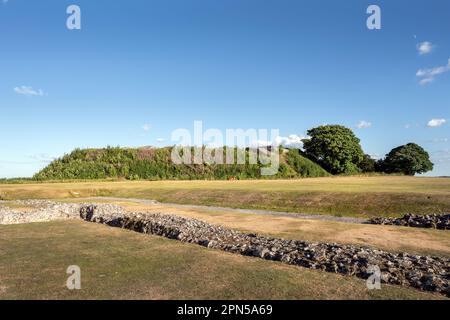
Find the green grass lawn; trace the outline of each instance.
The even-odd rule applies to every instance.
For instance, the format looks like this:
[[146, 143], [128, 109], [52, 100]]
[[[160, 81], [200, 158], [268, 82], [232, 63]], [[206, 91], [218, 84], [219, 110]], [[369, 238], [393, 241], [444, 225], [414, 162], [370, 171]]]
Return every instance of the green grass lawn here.
[[0, 185], [0, 198], [7, 199], [48, 198], [70, 198], [96, 196], [110, 196], [153, 199], [163, 202], [220, 206], [239, 208], [264, 209], [293, 212], [315, 213], [364, 217], [381, 216], [398, 216], [408, 213], [450, 213], [450, 178], [438, 178], [381, 176], [379, 177], [338, 177], [289, 180], [201, 181], [116, 181], [99, 181], [64, 183], [14, 184]]
[[[381, 290], [367, 290], [364, 280], [252, 258], [235, 255], [162, 238], [80, 221], [56, 222], [6, 226], [0, 226], [0, 299], [272, 299], [444, 299], [443, 296], [420, 292], [414, 289], [383, 285]], [[82, 290], [70, 291], [65, 286], [67, 276], [65, 272], [68, 265], [77, 265], [81, 268]]]

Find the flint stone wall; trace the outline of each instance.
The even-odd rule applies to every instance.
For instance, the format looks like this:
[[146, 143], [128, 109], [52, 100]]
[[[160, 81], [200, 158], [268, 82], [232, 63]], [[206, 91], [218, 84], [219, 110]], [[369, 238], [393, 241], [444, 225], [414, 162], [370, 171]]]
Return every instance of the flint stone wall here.
[[378, 266], [381, 271], [381, 282], [396, 285], [410, 286], [421, 290], [441, 293], [450, 297], [449, 281], [450, 277], [450, 259], [436, 257], [412, 255], [405, 253], [396, 254], [366, 247], [328, 243], [316, 243], [304, 241], [279, 239], [244, 233], [206, 223], [198, 220], [169, 215], [142, 213], [124, 213], [120, 211], [108, 211], [92, 205], [80, 208], [80, 216], [84, 220], [144, 233], [156, 235], [238, 254], [282, 262], [293, 265], [347, 275], [351, 275], [366, 279], [371, 275], [370, 266]]
[[413, 227], [422, 228], [429, 228], [445, 230], [450, 230], [450, 214], [442, 215], [422, 215], [408, 214], [400, 218], [389, 218], [379, 217], [369, 220], [369, 224], [388, 225], [392, 225]]

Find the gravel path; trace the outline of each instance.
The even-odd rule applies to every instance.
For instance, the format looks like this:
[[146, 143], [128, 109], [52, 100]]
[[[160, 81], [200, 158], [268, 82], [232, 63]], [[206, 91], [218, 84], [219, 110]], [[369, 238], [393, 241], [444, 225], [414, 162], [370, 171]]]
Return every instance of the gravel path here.
[[214, 206], [194, 205], [184, 204], [164, 203], [160, 203], [154, 200], [145, 199], [129, 198], [105, 197], [92, 197], [88, 198], [80, 198], [80, 200], [87, 201], [103, 200], [118, 201], [129, 201], [147, 205], [167, 205], [183, 209], [197, 209], [209, 211], [229, 212], [248, 214], [264, 215], [285, 217], [312, 220], [320, 220], [341, 222], [348, 223], [368, 223], [369, 219], [350, 217], [338, 217], [329, 215], [294, 213], [267, 210], [247, 209], [240, 209]]

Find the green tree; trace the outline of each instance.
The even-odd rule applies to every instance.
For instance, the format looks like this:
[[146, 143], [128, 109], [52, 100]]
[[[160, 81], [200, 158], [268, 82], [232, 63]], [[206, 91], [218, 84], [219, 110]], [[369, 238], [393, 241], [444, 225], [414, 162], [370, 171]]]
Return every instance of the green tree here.
[[422, 147], [414, 143], [409, 143], [402, 146], [397, 147], [390, 151], [386, 156], [382, 163], [382, 168], [384, 172], [389, 173], [401, 173], [412, 176], [418, 173], [424, 173], [433, 170], [433, 164], [430, 160], [429, 155]]
[[360, 141], [354, 134], [352, 130], [340, 125], [326, 125], [308, 130], [309, 139], [303, 139], [305, 153], [310, 159], [318, 163], [329, 172], [333, 174], [349, 174], [361, 172], [358, 166], [363, 159], [364, 154], [360, 145]]
[[366, 154], [363, 156], [363, 160], [360, 162], [359, 167], [363, 173], [368, 173], [377, 171], [376, 170], [376, 160], [371, 157], [370, 155]]

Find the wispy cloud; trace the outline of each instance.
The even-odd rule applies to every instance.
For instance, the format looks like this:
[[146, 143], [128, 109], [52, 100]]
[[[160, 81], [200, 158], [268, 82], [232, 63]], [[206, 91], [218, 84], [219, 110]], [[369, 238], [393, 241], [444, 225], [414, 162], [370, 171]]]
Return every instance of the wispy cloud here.
[[359, 129], [364, 129], [372, 127], [372, 123], [364, 120], [362, 120], [355, 126]]
[[156, 141], [159, 142], [163, 142], [166, 140], [163, 138], [157, 138]]
[[423, 86], [431, 83], [434, 82], [434, 78], [425, 78], [421, 80], [420, 79], [419, 84]]
[[37, 154], [31, 155], [28, 157], [34, 160], [39, 162], [48, 163], [53, 161], [58, 157], [51, 156], [48, 154], [44, 153], [41, 153]]
[[17, 94], [19, 94], [27, 96], [44, 96], [45, 94], [43, 90], [41, 89], [37, 89], [39, 90], [34, 89], [30, 86], [21, 86], [19, 87], [15, 87], [14, 90]]
[[434, 45], [430, 42], [427, 41], [417, 44], [417, 49], [419, 54], [422, 55], [430, 54], [433, 50], [434, 49]]
[[142, 130], [144, 130], [146, 132], [147, 132], [151, 129], [151, 125], [149, 124], [144, 124], [143, 126], [142, 124], [142, 128], [141, 126]]
[[448, 121], [445, 119], [431, 119], [427, 124], [427, 126], [431, 128], [438, 127], [439, 127], [445, 124]]
[[425, 85], [431, 83], [435, 81], [435, 77], [439, 75], [447, 72], [450, 71], [450, 58], [447, 63], [447, 65], [433, 68], [425, 69], [419, 69], [416, 74], [417, 77], [421, 79], [418, 84]]

